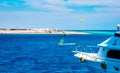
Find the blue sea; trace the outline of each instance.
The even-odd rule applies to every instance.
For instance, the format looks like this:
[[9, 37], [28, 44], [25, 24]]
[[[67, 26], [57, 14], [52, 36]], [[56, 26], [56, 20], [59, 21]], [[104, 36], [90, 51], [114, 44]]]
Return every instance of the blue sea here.
[[[64, 43], [69, 43], [65, 45], [58, 45], [58, 41], [65, 35], [61, 34], [0, 34], [0, 73], [92, 73], [92, 71], [84, 64], [79, 62], [79, 59], [75, 57], [73, 52], [72, 51], [76, 49], [74, 48], [80, 45], [85, 46], [95, 46], [111, 36], [113, 35], [109, 34], [106, 34], [108, 33], [102, 34], [96, 34], [96, 31], [95, 33], [89, 34], [75, 34], [73, 35], [67, 34], [64, 39]], [[93, 49], [97, 52], [99, 50], [97, 49]], [[74, 43], [73, 44], [69, 44], [70, 43]]]

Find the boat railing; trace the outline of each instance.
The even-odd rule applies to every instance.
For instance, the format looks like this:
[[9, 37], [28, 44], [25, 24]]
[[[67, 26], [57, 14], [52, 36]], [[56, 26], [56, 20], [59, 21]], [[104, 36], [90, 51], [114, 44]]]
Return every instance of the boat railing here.
[[100, 49], [96, 46], [79, 46], [75, 47], [75, 48], [74, 52], [75, 51], [78, 52], [76, 51], [82, 52], [95, 53]]
[[[98, 52], [99, 48], [98, 46], [79, 46], [75, 47], [75, 50], [71, 52], [75, 52], [76, 54], [83, 55], [81, 56], [87, 59], [89, 59], [93, 61], [103, 61], [105, 59], [100, 57], [99, 57], [95, 55], [92, 55], [92, 56], [89, 54], [88, 53], [94, 54]], [[96, 50], [97, 50], [97, 51], [96, 52]]]

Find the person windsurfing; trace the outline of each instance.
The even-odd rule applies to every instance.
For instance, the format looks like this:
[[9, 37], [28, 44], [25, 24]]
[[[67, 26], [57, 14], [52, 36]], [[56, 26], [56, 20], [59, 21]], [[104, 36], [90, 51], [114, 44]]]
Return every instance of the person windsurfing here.
[[60, 45], [64, 44], [64, 39], [66, 35], [65, 33], [63, 37], [58, 43], [58, 45]]

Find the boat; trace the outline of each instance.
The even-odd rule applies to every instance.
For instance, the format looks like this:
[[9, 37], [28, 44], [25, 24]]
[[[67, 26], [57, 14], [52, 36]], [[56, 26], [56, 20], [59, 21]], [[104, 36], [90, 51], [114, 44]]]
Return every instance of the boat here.
[[80, 63], [84, 63], [92, 72], [93, 73], [93, 72], [96, 73], [120, 73], [120, 24], [118, 24], [117, 27], [118, 30], [114, 33], [114, 35], [109, 38], [101, 43], [99, 44], [97, 44], [97, 46], [99, 49], [97, 53], [88, 52], [80, 51], [76, 49], [74, 52], [75, 52], [74, 56], [78, 58], [79, 58], [80, 62]]

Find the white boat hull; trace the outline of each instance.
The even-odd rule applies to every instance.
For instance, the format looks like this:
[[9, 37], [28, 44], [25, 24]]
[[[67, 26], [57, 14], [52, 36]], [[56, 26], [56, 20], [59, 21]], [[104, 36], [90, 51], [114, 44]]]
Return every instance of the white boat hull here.
[[[118, 65], [117, 65], [118, 63], [115, 64], [115, 63], [112, 63], [112, 62], [111, 63], [110, 62], [108, 63], [106, 62], [106, 69], [104, 69], [101, 67], [101, 64], [102, 62], [95, 62], [95, 61], [86, 60], [84, 62], [88, 67], [90, 69], [92, 73], [120, 73], [120, 65], [119, 65], [119, 68]], [[115, 68], [115, 67], [117, 67]], [[119, 63], [120, 63], [120, 62]]]
[[[117, 26], [118, 30], [119, 31], [115, 32], [114, 36], [113, 36], [109, 38], [103, 42], [99, 44], [98, 45], [99, 49], [98, 53], [93, 53], [93, 50], [92, 52], [91, 48], [84, 47], [80, 48], [80, 51], [78, 51], [78, 48], [81, 46], [79, 46], [74, 49], [76, 49], [76, 53], [77, 54], [73, 55], [79, 58], [81, 63], [85, 63], [91, 71], [91, 73], [94, 73], [92, 72], [97, 73], [120, 73], [120, 25]], [[85, 53], [86, 48], [88, 50], [89, 48], [91, 51], [91, 53], [87, 53], [87, 51]]]
[[79, 59], [80, 57], [80, 62], [83, 63], [85, 63], [91, 71], [93, 73], [120, 73], [120, 61], [118, 60], [106, 58], [107, 59], [98, 58], [100, 57], [96, 55], [98, 54], [92, 53], [78, 52], [80, 53], [75, 54], [74, 56], [78, 57]]

